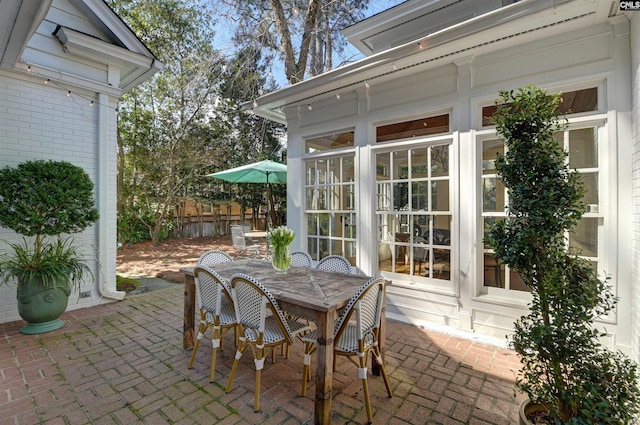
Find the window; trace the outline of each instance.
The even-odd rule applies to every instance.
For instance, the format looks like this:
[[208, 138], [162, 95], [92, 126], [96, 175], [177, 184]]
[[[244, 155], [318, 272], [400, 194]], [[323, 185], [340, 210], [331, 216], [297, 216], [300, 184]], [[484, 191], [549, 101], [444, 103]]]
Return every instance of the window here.
[[377, 202], [376, 209], [379, 245], [378, 250], [378, 266], [380, 271], [451, 281], [451, 232], [452, 228], [450, 162], [451, 139], [416, 146], [399, 148], [389, 151], [376, 153], [376, 190]]
[[573, 231], [568, 234], [569, 245], [580, 250], [583, 256], [595, 263], [596, 269], [599, 255], [598, 227], [602, 224], [599, 215], [599, 205], [600, 201], [599, 186], [598, 131], [598, 127], [570, 128], [555, 137], [569, 154], [568, 161], [570, 169], [575, 169], [580, 173], [585, 189], [584, 202], [586, 206], [585, 213]]
[[449, 114], [423, 118], [414, 120], [380, 126], [376, 128], [376, 142], [384, 142], [403, 139], [407, 139], [449, 132]]
[[308, 242], [307, 251], [316, 261], [330, 254], [344, 255], [354, 266], [356, 262], [356, 239], [355, 184], [354, 153], [329, 158], [311, 159], [305, 160], [305, 207], [307, 223]]
[[[597, 111], [598, 107], [598, 98], [597, 87], [590, 88], [563, 93], [561, 97], [561, 103], [559, 108], [559, 112], [567, 115], [580, 113]], [[493, 125], [492, 118], [497, 109], [496, 105], [482, 107], [482, 126], [488, 126]]]
[[[504, 142], [499, 139], [481, 140], [482, 166], [481, 189], [482, 197], [483, 239], [490, 227], [498, 220], [503, 220], [506, 215], [505, 208], [508, 202], [508, 194], [501, 180], [496, 174], [495, 163], [497, 155], [505, 153]], [[523, 291], [529, 291], [518, 274], [510, 270], [496, 258], [489, 246], [484, 244], [482, 263], [483, 269], [483, 283], [485, 287], [493, 287]]]
[[329, 135], [312, 138], [305, 140], [305, 149], [306, 153], [311, 153], [336, 149], [349, 147], [353, 147], [354, 143], [354, 131], [348, 131]]
[[[556, 139], [568, 154], [568, 166], [580, 173], [586, 189], [584, 200], [586, 205], [586, 212], [575, 229], [567, 234], [568, 246], [578, 248], [584, 257], [592, 261], [596, 267], [601, 250], [599, 248], [598, 228], [602, 225], [599, 203], [599, 176], [600, 172], [599, 163], [598, 135], [601, 126], [587, 125], [581, 127], [576, 124], [561, 132], [556, 134]], [[490, 226], [498, 220], [502, 220], [506, 216], [505, 209], [508, 204], [508, 194], [495, 171], [495, 158], [498, 153], [504, 154], [504, 141], [494, 138], [480, 140], [480, 148], [482, 157], [481, 164], [482, 217], [485, 237]], [[489, 246], [484, 245], [483, 254], [483, 286], [487, 288], [497, 288], [516, 291], [529, 291], [518, 274], [512, 271], [508, 267], [497, 260]]]

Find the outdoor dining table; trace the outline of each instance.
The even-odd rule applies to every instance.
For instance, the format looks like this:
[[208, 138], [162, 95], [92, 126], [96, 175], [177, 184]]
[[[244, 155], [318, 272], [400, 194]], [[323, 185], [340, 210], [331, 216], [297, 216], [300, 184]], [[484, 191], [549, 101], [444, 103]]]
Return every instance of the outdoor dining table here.
[[269, 249], [269, 236], [268, 238], [269, 233], [266, 231], [261, 231], [251, 230], [253, 231], [244, 232], [244, 237], [246, 238], [253, 239], [257, 239], [264, 240], [264, 241], [266, 248], [267, 255], [268, 257]]
[[[254, 259], [241, 259], [230, 262], [217, 264], [212, 268], [230, 283], [232, 274], [245, 273], [259, 280], [274, 296], [283, 310], [294, 315], [314, 320], [317, 324], [318, 340], [316, 367], [316, 383], [314, 424], [331, 424], [331, 418], [334, 329], [334, 322], [337, 318], [340, 310], [345, 306], [355, 291], [370, 278], [363, 275], [337, 273], [302, 267], [291, 267], [286, 274], [276, 274], [270, 262]], [[182, 268], [185, 276], [184, 319], [183, 347], [190, 350], [193, 346], [195, 323], [195, 293], [194, 268]], [[385, 326], [385, 303], [383, 302], [382, 316], [379, 340], [381, 352], [384, 356]], [[372, 372], [379, 375], [380, 371], [376, 362], [372, 360]]]

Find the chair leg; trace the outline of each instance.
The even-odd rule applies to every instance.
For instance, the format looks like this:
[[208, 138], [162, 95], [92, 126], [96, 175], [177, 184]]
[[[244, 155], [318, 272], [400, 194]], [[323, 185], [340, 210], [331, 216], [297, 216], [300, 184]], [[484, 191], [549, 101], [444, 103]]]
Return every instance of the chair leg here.
[[[261, 378], [261, 373], [264, 366], [265, 358], [265, 352], [263, 347], [257, 349], [257, 358], [254, 359], [254, 363], [256, 368], [256, 380], [254, 404], [254, 411], [257, 412], [259, 411], [260, 396]], [[271, 353], [274, 353], [273, 349]]]
[[367, 378], [367, 365], [366, 352], [364, 356], [359, 356], [359, 360], [360, 366], [358, 369], [358, 375], [362, 382], [363, 390], [368, 421], [368, 423], [372, 423], [372, 411], [370, 403], [369, 392]]
[[207, 323], [202, 318], [201, 320], [197, 336], [194, 345], [191, 357], [188, 366], [190, 370], [193, 366], [194, 361], [196, 357], [197, 353], [201, 340], [203, 337], [207, 327]]
[[245, 343], [243, 336], [239, 340], [239, 345], [235, 355], [235, 358], [230, 374], [226, 389], [226, 393], [230, 392], [240, 359], [243, 353], [247, 346]]
[[310, 380], [310, 376], [311, 354], [311, 344], [305, 341], [305, 348], [303, 364], [302, 381], [301, 394], [303, 397], [306, 396], [307, 385], [307, 381]]
[[221, 341], [220, 326], [213, 326], [212, 331], [212, 353], [210, 371], [210, 382], [214, 382], [214, 379], [216, 363], [217, 353], [218, 349], [221, 345]]
[[384, 365], [384, 363], [381, 355], [377, 346], [376, 345], [373, 349], [376, 361], [379, 364], [381, 372], [389, 398], [393, 397], [391, 388], [388, 379]]

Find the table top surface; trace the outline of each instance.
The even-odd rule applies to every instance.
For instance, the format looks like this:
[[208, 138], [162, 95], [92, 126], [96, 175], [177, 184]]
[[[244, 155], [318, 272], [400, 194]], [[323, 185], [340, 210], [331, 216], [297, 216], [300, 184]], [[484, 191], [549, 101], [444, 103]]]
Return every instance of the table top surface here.
[[[331, 309], [340, 309], [345, 305], [358, 288], [371, 278], [363, 275], [337, 273], [324, 271], [313, 268], [299, 267], [291, 267], [286, 274], [276, 274], [270, 262], [253, 259], [241, 259], [230, 262], [217, 264], [210, 267], [229, 283], [233, 274], [242, 273], [249, 275], [260, 282], [280, 301], [284, 301], [304, 307], [311, 310], [324, 311]], [[194, 267], [181, 269], [183, 272], [193, 274]]]
[[252, 231], [248, 232], [245, 232], [244, 235], [245, 237], [254, 238], [266, 238], [268, 234], [266, 231]]

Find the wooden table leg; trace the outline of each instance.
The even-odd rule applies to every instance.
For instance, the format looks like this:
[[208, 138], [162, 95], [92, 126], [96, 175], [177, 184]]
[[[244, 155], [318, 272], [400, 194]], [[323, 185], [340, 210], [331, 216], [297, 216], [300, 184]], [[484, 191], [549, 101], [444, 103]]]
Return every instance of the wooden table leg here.
[[332, 387], [333, 357], [334, 341], [333, 336], [334, 326], [334, 322], [336, 318], [336, 311], [332, 310], [327, 312], [318, 312], [317, 317], [317, 329], [318, 335], [316, 357], [317, 364], [314, 424], [319, 425], [326, 425], [331, 424], [332, 400]]
[[192, 350], [194, 345], [195, 313], [195, 281], [193, 275], [185, 273], [184, 302], [183, 333], [183, 348], [187, 350]]

